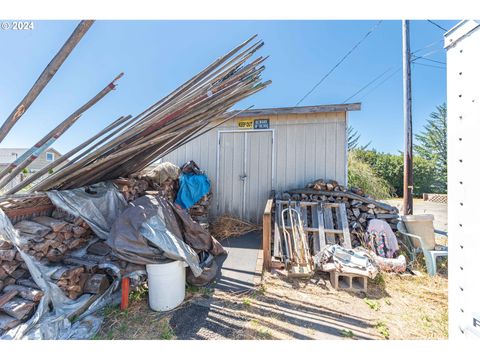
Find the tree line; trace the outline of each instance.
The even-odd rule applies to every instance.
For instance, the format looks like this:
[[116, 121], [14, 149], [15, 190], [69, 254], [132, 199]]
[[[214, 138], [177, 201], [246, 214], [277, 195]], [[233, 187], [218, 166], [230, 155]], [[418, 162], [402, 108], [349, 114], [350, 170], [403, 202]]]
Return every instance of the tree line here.
[[[383, 198], [393, 196], [403, 196], [403, 153], [393, 154], [381, 152], [374, 149], [368, 149], [370, 143], [363, 146], [359, 145], [360, 135], [350, 126], [348, 130], [349, 168], [348, 180], [350, 186], [356, 186], [364, 188], [366, 192], [378, 198]], [[423, 193], [447, 193], [447, 130], [446, 105], [442, 104], [432, 113], [422, 131], [415, 135], [414, 154], [413, 158], [414, 196], [419, 196]]]

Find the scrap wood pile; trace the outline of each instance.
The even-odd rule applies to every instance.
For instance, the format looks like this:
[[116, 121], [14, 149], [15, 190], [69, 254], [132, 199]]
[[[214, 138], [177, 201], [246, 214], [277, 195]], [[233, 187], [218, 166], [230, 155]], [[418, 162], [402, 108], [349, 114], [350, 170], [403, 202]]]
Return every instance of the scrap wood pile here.
[[[315, 269], [348, 273], [347, 267], [356, 268], [354, 263], [360, 256], [362, 267], [361, 271], [349, 271], [353, 273], [377, 274], [370, 269], [367, 273], [367, 265], [371, 268], [371, 263], [378, 269], [400, 272], [405, 271], [406, 263], [402, 255], [398, 257], [398, 244], [394, 234], [398, 221], [398, 209], [387, 204], [379, 202], [358, 188], [348, 189], [332, 180], [326, 181], [320, 179], [306, 185], [303, 189], [291, 190], [276, 194], [272, 214], [274, 220], [273, 235], [273, 257], [282, 260], [290, 275], [303, 276], [310, 276]], [[340, 256], [349, 257], [344, 262], [336, 261], [335, 252]], [[327, 265], [326, 258], [330, 261]], [[326, 257], [326, 251], [330, 256]]]
[[397, 208], [388, 204], [379, 202], [359, 188], [352, 188], [348, 189], [337, 182], [333, 180], [326, 181], [320, 179], [306, 185], [304, 189], [289, 190], [279, 195], [282, 200], [322, 202], [341, 203], [345, 204], [348, 223], [352, 239], [352, 245], [359, 245], [364, 241], [363, 235], [367, 229], [368, 221], [372, 219], [382, 219], [389, 223], [392, 230], [396, 231], [399, 217]]
[[[0, 232], [1, 260], [0, 273], [0, 336], [10, 329], [7, 335], [22, 338], [26, 330], [15, 326], [30, 319], [39, 302], [45, 300], [49, 290], [33, 277], [33, 268], [41, 266], [42, 280], [54, 283], [72, 301], [84, 299], [82, 294], [98, 294], [113, 286], [112, 281], [120, 276], [144, 271], [145, 266], [123, 259], [104, 241], [93, 236], [88, 226], [55, 207], [45, 193], [52, 190], [81, 190], [89, 194], [89, 187], [113, 180], [127, 201], [131, 203], [145, 199], [153, 206], [159, 203], [166, 207], [164, 199], [174, 200], [179, 193], [178, 178], [170, 176], [161, 181], [143, 171], [158, 159], [239, 114], [243, 111], [228, 115], [227, 111], [238, 102], [268, 86], [270, 81], [263, 82], [261, 78], [266, 57], [253, 58], [255, 52], [263, 46], [263, 41], [254, 41], [254, 36], [224, 55], [165, 97], [135, 117], [122, 116], [98, 133], [5, 192], [0, 201], [0, 218], [4, 224], [9, 223], [8, 218], [17, 220], [15, 225], [21, 232], [21, 243], [14, 246], [12, 242], [17, 236], [11, 224]], [[200, 261], [196, 256], [222, 253], [223, 247], [199, 225], [174, 207], [168, 225], [175, 229], [177, 245], [189, 251], [189, 260], [197, 260], [197, 273], [214, 268], [211, 261]], [[77, 110], [28, 151], [19, 161], [11, 164], [7, 172], [2, 172], [0, 189], [13, 180], [13, 174], [8, 171], [21, 169], [36, 158], [53, 141], [70, 127], [87, 110], [115, 88], [114, 82], [124, 74], [120, 75], [91, 100]], [[192, 216], [204, 221], [211, 196], [205, 192], [203, 197], [189, 206]], [[146, 240], [133, 231], [136, 240]], [[47, 303], [55, 312], [55, 301]], [[152, 248], [153, 255], [158, 256], [158, 249]], [[49, 66], [45, 72], [57, 71]], [[158, 214], [159, 206], [150, 213]], [[129, 223], [129, 218], [116, 219]], [[16, 194], [26, 188], [26, 194]], [[151, 195], [160, 195], [158, 199]]]

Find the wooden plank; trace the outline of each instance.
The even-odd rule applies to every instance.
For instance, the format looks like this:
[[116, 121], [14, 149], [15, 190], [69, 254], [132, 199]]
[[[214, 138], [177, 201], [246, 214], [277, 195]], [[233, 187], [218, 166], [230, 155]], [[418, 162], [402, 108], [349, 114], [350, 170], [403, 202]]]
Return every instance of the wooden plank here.
[[275, 205], [275, 212], [274, 233], [274, 241], [273, 256], [276, 257], [280, 257], [281, 255], [281, 250], [280, 246], [281, 240], [280, 228], [281, 220], [281, 209], [282, 209], [281, 205], [277, 202]]
[[339, 235], [343, 235], [344, 234], [343, 230], [335, 229], [324, 229], [325, 233], [335, 234]]
[[336, 227], [338, 229], [335, 233], [339, 235], [339, 239], [338, 243], [341, 244], [342, 244], [344, 235], [342, 217], [341, 219], [340, 208], [339, 206], [335, 206], [335, 210], [336, 222], [337, 222]]
[[321, 251], [325, 248], [326, 244], [325, 226], [324, 223], [324, 213], [322, 205], [318, 204], [316, 208], [317, 208], [318, 228], [319, 237], [320, 241], [320, 251]]
[[334, 230], [333, 216], [332, 212], [332, 208], [328, 206], [323, 207], [324, 219], [324, 229], [326, 236], [326, 242], [328, 245], [333, 244], [335, 244], [335, 237], [330, 230]]
[[318, 211], [319, 205], [317, 204], [318, 205], [313, 205], [311, 206], [312, 228], [316, 229], [316, 230], [313, 234], [313, 254], [316, 255], [321, 249], [320, 236], [321, 238], [319, 224]]
[[343, 235], [344, 244], [343, 245], [345, 248], [350, 249], [352, 248], [351, 243], [351, 239], [350, 234], [347, 217], [345, 204], [342, 203], [339, 209], [340, 209], [340, 214], [342, 223]]
[[15, 297], [18, 293], [18, 291], [17, 290], [14, 290], [6, 292], [0, 296], [0, 307], [7, 303], [8, 302]]
[[271, 267], [271, 260], [272, 256], [271, 251], [271, 211], [273, 204], [273, 199], [269, 199], [266, 204], [263, 216], [263, 245], [264, 263], [264, 267], [268, 272]]

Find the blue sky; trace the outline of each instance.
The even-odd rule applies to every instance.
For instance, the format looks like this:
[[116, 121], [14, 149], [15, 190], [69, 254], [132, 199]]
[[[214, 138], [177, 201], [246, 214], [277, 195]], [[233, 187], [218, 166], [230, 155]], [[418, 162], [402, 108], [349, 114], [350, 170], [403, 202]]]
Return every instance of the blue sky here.
[[[2, 143], [0, 147], [29, 147], [104, 87], [122, 70], [126, 74], [118, 83], [117, 89], [92, 108], [53, 146], [64, 153], [97, 132], [119, 116], [138, 113], [174, 89], [219, 56], [256, 32], [266, 43], [260, 54], [270, 55], [264, 77], [273, 81], [271, 86], [235, 106], [275, 107], [294, 106], [322, 77], [378, 21], [96, 21], [48, 85]], [[401, 20], [383, 22], [301, 105], [341, 103], [377, 76], [389, 70], [381, 79], [348, 102], [362, 101], [362, 111], [350, 113], [350, 123], [359, 131], [363, 144], [371, 140], [371, 147], [388, 152], [394, 152], [403, 149], [402, 58]], [[0, 124], [6, 118], [30, 88], [35, 80], [77, 25], [78, 21], [35, 21], [35, 30], [17, 31], [0, 31], [0, 74]], [[414, 133], [421, 130], [430, 113], [440, 104], [446, 100], [445, 65], [437, 62], [422, 60], [428, 66], [414, 65], [412, 72], [413, 112]], [[430, 60], [446, 62], [442, 43], [443, 31], [427, 21], [411, 21], [411, 43], [412, 51], [434, 44], [418, 53], [427, 55]], [[458, 21], [435, 21], [448, 30]]]

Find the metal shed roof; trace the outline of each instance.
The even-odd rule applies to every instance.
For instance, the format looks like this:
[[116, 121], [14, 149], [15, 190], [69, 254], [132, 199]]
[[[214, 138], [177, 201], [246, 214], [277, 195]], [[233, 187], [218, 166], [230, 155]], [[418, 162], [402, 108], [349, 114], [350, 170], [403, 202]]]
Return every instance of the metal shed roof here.
[[[335, 112], [358, 111], [361, 109], [361, 103], [350, 103], [348, 104], [340, 104], [320, 105], [312, 106], [290, 107], [273, 108], [255, 109], [247, 110], [240, 113], [239, 117], [250, 117], [272, 115], [299, 114], [321, 113], [330, 112]], [[233, 115], [241, 111], [233, 111], [228, 113], [229, 116]]]

